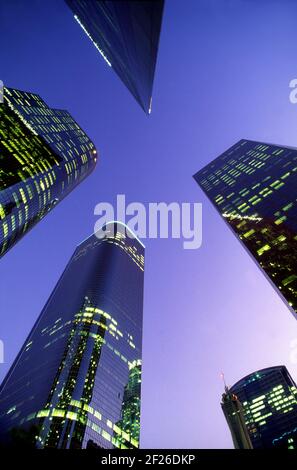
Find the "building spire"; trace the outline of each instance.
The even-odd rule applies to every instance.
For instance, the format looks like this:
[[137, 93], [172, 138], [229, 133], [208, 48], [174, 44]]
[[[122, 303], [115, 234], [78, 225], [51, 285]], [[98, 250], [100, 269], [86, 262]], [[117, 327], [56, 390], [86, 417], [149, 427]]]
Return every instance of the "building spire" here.
[[229, 391], [228, 386], [226, 384], [224, 372], [221, 372], [221, 377], [223, 381], [224, 385], [225, 393], [228, 393]]

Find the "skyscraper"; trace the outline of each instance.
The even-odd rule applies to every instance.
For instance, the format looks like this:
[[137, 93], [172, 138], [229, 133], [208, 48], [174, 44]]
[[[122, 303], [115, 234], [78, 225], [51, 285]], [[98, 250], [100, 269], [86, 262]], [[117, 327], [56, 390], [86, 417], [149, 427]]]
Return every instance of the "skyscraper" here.
[[[290, 448], [297, 448], [297, 389], [296, 385], [285, 366], [277, 366], [264, 369], [250, 374], [242, 379], [230, 388], [230, 393], [235, 395], [242, 405], [245, 423], [249, 433], [250, 439], [254, 448], [271, 448], [275, 447]], [[236, 421], [228, 419], [226, 416], [232, 434], [237, 432], [236, 425]]]
[[50, 109], [38, 95], [31, 93], [8, 88], [4, 88], [4, 101], [0, 106], [0, 256], [7, 252], [20, 238], [39, 221], [83, 180], [89, 175], [96, 165], [97, 155], [94, 145], [66, 110]]
[[240, 402], [235, 394], [230, 392], [229, 388], [225, 386], [225, 392], [222, 396], [221, 406], [228, 424], [232, 437], [233, 442], [235, 449], [253, 449], [252, 444], [249, 435], [245, 420], [243, 408]]
[[233, 231], [262, 269], [272, 284], [297, 318], [297, 197], [297, 150], [292, 148], [266, 144], [246, 140], [242, 140], [194, 175], [195, 179]]
[[76, 20], [91, 40], [106, 62], [117, 74], [146, 113], [151, 113], [152, 92], [159, 42], [164, 4], [164, 0], [108, 0], [104, 1], [98, 0], [65, 0], [73, 12]]
[[122, 223], [116, 222], [105, 225], [105, 237], [100, 239], [92, 235], [78, 246], [25, 343], [0, 388], [0, 443], [20, 445], [24, 443], [41, 448], [85, 448], [89, 447], [110, 448], [135, 448], [139, 447], [143, 298], [144, 266], [144, 246]]

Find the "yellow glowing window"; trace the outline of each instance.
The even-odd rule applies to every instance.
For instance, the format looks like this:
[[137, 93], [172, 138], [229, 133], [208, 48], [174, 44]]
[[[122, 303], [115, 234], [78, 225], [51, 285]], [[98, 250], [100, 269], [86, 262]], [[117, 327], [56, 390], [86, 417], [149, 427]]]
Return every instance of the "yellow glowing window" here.
[[95, 411], [94, 414], [95, 417], [100, 420], [102, 419], [102, 417], [101, 413], [100, 413], [97, 411]]
[[281, 218], [277, 219], [274, 223], [277, 225], [279, 225], [284, 222], [287, 218], [286, 216], [282, 216]]
[[5, 238], [8, 234], [8, 227], [7, 223], [4, 223], [3, 226], [3, 232]]
[[75, 400], [71, 400], [70, 404], [73, 406], [79, 407], [80, 408], [81, 407], [81, 403], [79, 401]]
[[255, 233], [255, 230], [253, 229], [251, 230], [250, 230], [247, 232], [243, 234], [244, 238], [248, 238], [249, 237]]
[[257, 251], [258, 255], [260, 256], [265, 252], [270, 250], [271, 249], [270, 245], [267, 244], [265, 245]]
[[111, 441], [111, 437], [110, 434], [109, 434], [104, 430], [102, 430], [102, 437], [107, 440], [110, 441]]
[[68, 411], [66, 415], [66, 419], [67, 418], [71, 420], [77, 420], [77, 413], [72, 412]]
[[37, 418], [48, 417], [50, 412], [50, 410], [40, 410], [37, 414]]
[[114, 425], [114, 430], [117, 434], [121, 435], [121, 429], [116, 425]]
[[5, 212], [3, 207], [0, 203], [0, 218], [3, 219], [5, 218]]
[[94, 409], [88, 405], [86, 404], [84, 404], [83, 408], [86, 412], [87, 411], [92, 414], [94, 413]]
[[52, 413], [52, 416], [57, 417], [65, 417], [65, 412], [64, 410], [54, 409]]
[[23, 202], [26, 204], [27, 201], [26, 196], [22, 188], [19, 189]]
[[122, 431], [122, 436], [126, 441], [130, 441], [130, 437], [129, 434], [125, 433], [127, 432]]

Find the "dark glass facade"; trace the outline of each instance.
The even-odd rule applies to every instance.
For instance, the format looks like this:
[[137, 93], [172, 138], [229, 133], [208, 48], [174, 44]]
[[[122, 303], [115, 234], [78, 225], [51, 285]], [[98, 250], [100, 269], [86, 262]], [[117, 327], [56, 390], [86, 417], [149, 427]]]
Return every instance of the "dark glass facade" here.
[[96, 165], [97, 154], [94, 145], [66, 110], [50, 109], [38, 95], [31, 93], [8, 88], [4, 88], [4, 101], [0, 106], [0, 257], [4, 254], [30, 229], [39, 221], [61, 200], [68, 194], [84, 179], [89, 175]]
[[114, 70], [146, 113], [150, 113], [153, 85], [159, 42], [164, 4], [164, 0], [124, 0], [120, 1], [84, 0], [65, 0], [73, 12], [77, 21], [92, 41], [109, 66]]
[[297, 149], [283, 147], [245, 140], [242, 140], [236, 144], [196, 174], [194, 178], [239, 239], [261, 268], [296, 317], [297, 311], [297, 165]]
[[[230, 388], [230, 393], [235, 395], [242, 405], [246, 425], [249, 433], [253, 448], [272, 448], [276, 447], [289, 448], [296, 448], [297, 436], [297, 387], [285, 366], [277, 366], [264, 369], [253, 373], [245, 377]], [[228, 424], [232, 426], [229, 420]]]
[[228, 424], [232, 437], [233, 442], [235, 449], [251, 449], [253, 448], [247, 427], [245, 420], [244, 411], [242, 406], [236, 395], [230, 392], [230, 390], [225, 386], [225, 392], [222, 397], [221, 406]]
[[139, 447], [143, 304], [144, 262], [144, 247], [139, 240], [132, 236], [126, 236], [125, 227], [119, 223], [106, 224], [106, 235], [102, 240], [93, 235], [78, 246], [2, 385], [0, 391], [0, 443], [19, 445], [23, 443], [41, 448], [134, 448]]

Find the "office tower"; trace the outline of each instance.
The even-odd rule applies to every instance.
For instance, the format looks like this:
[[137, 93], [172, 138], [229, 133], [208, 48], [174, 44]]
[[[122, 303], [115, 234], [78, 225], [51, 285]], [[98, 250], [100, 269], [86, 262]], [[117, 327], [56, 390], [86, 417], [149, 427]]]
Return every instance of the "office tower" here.
[[109, 1], [93, 0], [65, 0], [73, 12], [76, 20], [91, 40], [108, 65], [114, 70], [146, 113], [151, 113], [152, 92], [159, 42], [164, 4], [164, 0], [124, 0], [120, 1], [114, 0]]
[[[136, 360], [130, 365], [129, 376], [128, 381], [124, 391], [122, 409], [122, 413], [121, 420], [117, 422], [117, 426], [124, 432], [130, 434], [135, 441], [139, 441], [140, 419], [140, 409], [141, 401], [140, 403], [141, 391], [141, 375], [142, 371], [141, 366], [141, 360]], [[125, 440], [122, 436], [118, 436], [120, 443], [125, 444]]]
[[144, 266], [144, 245], [120, 222], [113, 222], [104, 226], [105, 238], [99, 238], [92, 235], [78, 246], [31, 332], [0, 388], [0, 443], [20, 445], [24, 443], [41, 448], [135, 448], [139, 447], [143, 298]]
[[297, 193], [297, 149], [283, 147], [245, 140], [241, 140], [220, 156], [197, 173], [194, 178], [230, 227], [256, 261], [296, 317], [297, 309]]
[[96, 165], [97, 154], [94, 145], [66, 110], [50, 109], [38, 95], [31, 93], [8, 88], [4, 88], [4, 101], [0, 106], [0, 257], [4, 254], [38, 222], [83, 180], [89, 175]]
[[[275, 447], [290, 448], [297, 448], [297, 387], [285, 366], [277, 366], [264, 369], [250, 374], [242, 379], [230, 388], [229, 393], [235, 395], [242, 406], [245, 423], [249, 433], [253, 448], [271, 448]], [[238, 420], [231, 418], [225, 413], [226, 418], [232, 434], [236, 435], [238, 431]], [[226, 410], [232, 410], [233, 405]]]
[[242, 406], [240, 402], [235, 394], [231, 393], [227, 386], [225, 388], [225, 392], [222, 396], [221, 406], [228, 424], [232, 437], [233, 442], [235, 449], [253, 449], [246, 424], [243, 410]]

